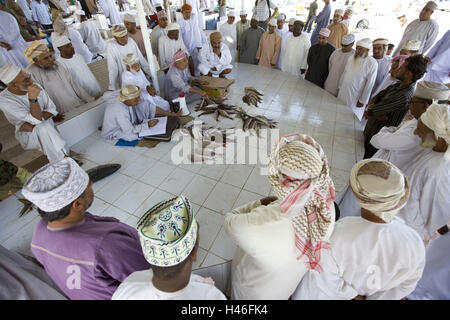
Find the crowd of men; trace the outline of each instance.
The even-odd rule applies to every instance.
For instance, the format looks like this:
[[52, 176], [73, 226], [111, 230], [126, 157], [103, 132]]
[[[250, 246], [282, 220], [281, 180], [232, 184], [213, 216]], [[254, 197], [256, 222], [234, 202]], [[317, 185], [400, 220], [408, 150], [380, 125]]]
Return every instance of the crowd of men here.
[[[117, 24], [110, 15], [112, 38], [104, 41], [95, 23], [81, 11], [77, 11], [81, 24], [79, 30], [67, 27], [60, 12], [51, 15], [39, 0], [30, 9], [42, 29], [53, 29], [49, 39], [51, 47], [42, 38], [25, 42], [18, 19], [5, 11], [0, 11], [0, 18], [10, 23], [0, 25], [0, 80], [7, 87], [0, 94], [0, 108], [9, 122], [14, 125], [16, 138], [24, 149], [38, 149], [46, 155], [50, 163], [31, 174], [2, 159], [0, 182], [2, 197], [21, 188], [23, 195], [36, 206], [41, 218], [33, 234], [31, 250], [55, 285], [29, 283], [34, 298], [47, 296], [74, 299], [227, 299], [211, 280], [192, 274], [192, 267], [197, 255], [200, 228], [189, 200], [181, 195], [154, 205], [143, 215], [135, 229], [113, 218], [91, 215], [88, 210], [94, 199], [92, 182], [79, 164], [79, 155], [71, 151], [55, 127], [71, 111], [104, 95], [105, 112], [101, 135], [104, 139], [133, 141], [140, 138], [140, 133], [159, 123], [156, 116], [181, 117], [181, 110], [173, 110], [171, 102], [183, 93], [188, 104], [207, 94], [192, 82], [199, 75], [225, 77], [232, 71], [235, 61], [291, 73], [324, 89], [351, 109], [364, 128], [364, 159], [353, 165], [346, 190], [337, 199], [325, 151], [311, 136], [292, 134], [281, 138], [271, 151], [268, 176], [274, 195], [250, 203], [225, 214], [224, 228], [238, 248], [233, 261], [230, 299], [450, 299], [447, 249], [449, 244], [450, 200], [450, 106], [449, 31], [434, 45], [439, 27], [431, 17], [437, 6], [433, 1], [426, 3], [418, 19], [409, 24], [391, 59], [388, 38], [356, 40], [349, 30], [352, 8], [335, 10], [331, 24], [330, 0], [316, 16], [317, 5], [311, 5], [307, 23], [292, 18], [286, 26], [286, 18], [271, 1], [256, 1], [251, 20], [243, 10], [238, 23], [233, 11], [228, 12], [227, 21], [207, 38], [199, 23], [198, 13], [189, 3], [181, 7], [182, 19], [171, 23], [163, 9], [157, 13], [158, 25], [151, 32], [152, 51], [164, 76], [164, 97], [158, 95], [151, 80], [151, 70], [141, 31], [136, 25], [136, 17], [128, 13]], [[88, 64], [103, 59], [107, 60], [109, 86], [105, 94]], [[75, 263], [81, 270], [81, 286], [75, 290], [67, 282], [68, 270]], [[23, 264], [17, 258], [0, 251], [5, 257], [5, 265]], [[375, 271], [369, 268], [377, 268], [377, 280], [371, 285], [366, 278]], [[308, 37], [313, 19], [316, 23], [312, 36]], [[6, 282], [13, 288], [16, 284], [10, 279]]]

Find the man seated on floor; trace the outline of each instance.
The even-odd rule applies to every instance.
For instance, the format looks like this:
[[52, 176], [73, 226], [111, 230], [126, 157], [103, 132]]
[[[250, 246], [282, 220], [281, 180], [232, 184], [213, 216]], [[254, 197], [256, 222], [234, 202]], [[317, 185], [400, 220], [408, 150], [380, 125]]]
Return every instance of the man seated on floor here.
[[74, 79], [80, 86], [83, 89], [92, 97], [98, 97], [102, 95], [101, 87], [98, 81], [82, 57], [76, 54], [73, 46], [71, 40], [64, 36], [59, 36], [54, 40], [53, 45], [58, 48], [60, 52], [60, 56], [56, 60], [57, 62], [66, 67]]
[[160, 202], [145, 213], [138, 223], [137, 228], [141, 241], [143, 252], [152, 269], [135, 272], [125, 279], [111, 298], [115, 300], [226, 300], [225, 295], [215, 287], [212, 279], [199, 276], [192, 273], [192, 265], [196, 261], [199, 242], [199, 227], [194, 217], [193, 209], [189, 201], [183, 196]]
[[226, 214], [224, 224], [225, 230], [237, 246], [232, 265], [232, 299], [241, 300], [287, 300], [293, 293], [308, 269], [321, 270], [321, 257], [329, 245], [328, 241], [333, 231], [335, 221], [334, 186], [329, 173], [328, 161], [322, 147], [309, 136], [298, 134], [281, 137], [272, 151], [269, 162], [269, 179], [276, 197], [269, 197], [249, 203]]
[[399, 169], [387, 161], [376, 159], [367, 159], [359, 162], [353, 166], [350, 175], [350, 184], [360, 206], [360, 217], [345, 217], [336, 222], [335, 228], [330, 240], [331, 248], [324, 251], [321, 257], [323, 270], [319, 273], [311, 270], [305, 275], [293, 296], [295, 300], [314, 299], [349, 300], [353, 299], [362, 300], [399, 300], [404, 298], [414, 290], [422, 274], [425, 264], [425, 247], [419, 234], [395, 216], [407, 202], [409, 197], [409, 185], [406, 177]]
[[176, 113], [170, 113], [145, 100], [141, 101], [141, 88], [133, 85], [127, 85], [121, 90], [118, 99], [107, 106], [105, 112], [101, 136], [106, 139], [110, 140], [117, 139], [121, 139], [129, 141], [133, 141], [139, 139], [139, 134], [144, 130], [156, 125], [159, 119], [154, 119], [156, 115], [173, 117], [177, 117], [181, 116], [181, 110]]
[[198, 100], [203, 96], [207, 95], [204, 91], [191, 85], [191, 84], [194, 79], [191, 75], [188, 69], [188, 61], [186, 53], [181, 50], [174, 55], [173, 59], [173, 63], [169, 69], [165, 79], [165, 93], [167, 101], [172, 101], [178, 98], [180, 93], [184, 93], [185, 95], [186, 103], [189, 103]]
[[[180, 37], [179, 32], [180, 26], [176, 23], [172, 23], [167, 26], [168, 34], [166, 35], [161, 35], [158, 46], [159, 60], [160, 67], [166, 74], [173, 61], [173, 57], [175, 53], [179, 51], [184, 51], [187, 55], [188, 52], [182, 38]], [[190, 59], [190, 63], [194, 64], [193, 63], [191, 56]]]
[[37, 149], [45, 154], [50, 162], [63, 159], [70, 151], [65, 147], [65, 142], [55, 128], [53, 120], [61, 120], [64, 118], [59, 117], [54, 104], [47, 93], [40, 86], [36, 85], [29, 74], [14, 65], [8, 64], [0, 68], [0, 80], [9, 87], [0, 93], [0, 108], [9, 122], [15, 126], [15, 134], [16, 138], [25, 150]]
[[141, 99], [153, 104], [166, 111], [170, 112], [170, 106], [169, 102], [158, 96], [156, 90], [153, 88], [143, 72], [140, 65], [138, 56], [132, 53], [125, 55], [122, 60], [126, 68], [122, 74], [122, 86], [133, 85], [137, 86], [143, 89]]
[[37, 206], [38, 212], [42, 219], [36, 225], [31, 242], [31, 250], [36, 259], [42, 264], [48, 274], [69, 299], [105, 300], [110, 298], [118, 286], [127, 276], [135, 271], [148, 269], [149, 266], [140, 249], [139, 238], [135, 229], [111, 217], [96, 216], [87, 212], [94, 199], [92, 184], [87, 173], [70, 158], [66, 158], [60, 161], [53, 162], [37, 170], [30, 178], [24, 186], [22, 192], [25, 198]]
[[231, 65], [232, 57], [229, 49], [227, 45], [222, 42], [222, 36], [220, 32], [215, 32], [210, 35], [210, 42], [204, 45], [200, 51], [198, 56], [200, 64], [199, 64], [198, 68], [201, 74], [210, 76], [215, 75], [223, 78], [232, 71], [233, 66]]
[[70, 73], [65, 67], [55, 60], [49, 51], [47, 45], [40, 41], [33, 41], [25, 51], [25, 55], [31, 63], [26, 69], [31, 74], [33, 78], [47, 93], [56, 106], [59, 113], [64, 114], [83, 104], [93, 101], [95, 98], [91, 96], [83, 89], [79, 85], [74, 79]]

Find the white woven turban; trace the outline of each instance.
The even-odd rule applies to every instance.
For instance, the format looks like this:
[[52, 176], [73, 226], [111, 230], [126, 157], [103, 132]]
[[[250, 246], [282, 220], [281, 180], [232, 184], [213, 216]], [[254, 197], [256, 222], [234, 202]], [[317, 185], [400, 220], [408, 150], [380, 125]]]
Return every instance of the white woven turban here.
[[123, 37], [127, 35], [127, 30], [124, 26], [120, 25], [115, 25], [111, 27], [111, 32], [114, 37]]
[[407, 41], [405, 45], [404, 45], [402, 49], [410, 51], [417, 51], [419, 50], [421, 45], [421, 41], [419, 40], [410, 40], [408, 41]]
[[129, 100], [135, 99], [141, 95], [141, 88], [137, 86], [133, 85], [128, 85], [124, 87], [123, 87], [118, 98], [117, 99], [122, 102]]
[[355, 42], [355, 35], [353, 34], [346, 34], [348, 35], [344, 35], [342, 41], [342, 45], [346, 46]]
[[430, 1], [425, 5], [425, 9], [426, 8], [430, 9], [434, 11], [438, 9], [438, 5], [433, 1]]
[[180, 29], [180, 25], [178, 23], [172, 22], [174, 23], [170, 23], [167, 28], [168, 32], [169, 31], [179, 30]]
[[271, 19], [268, 24], [271, 26], [277, 26], [277, 23], [275, 19]]
[[241, 10], [240, 13], [240, 15], [248, 15], [248, 14], [245, 10]]
[[328, 38], [331, 32], [330, 29], [326, 28], [322, 28], [319, 33], [321, 35]]
[[128, 13], [124, 15], [124, 21], [130, 22], [132, 23], [136, 23], [136, 16]]
[[26, 49], [24, 53], [25, 57], [27, 58], [29, 62], [33, 63], [34, 58], [38, 57], [43, 53], [48, 51], [48, 48], [46, 44], [38, 40], [36, 40], [31, 43]]
[[350, 185], [361, 207], [369, 211], [378, 216], [386, 222], [390, 222], [398, 211], [405, 206], [409, 197], [409, 187], [407, 179], [399, 169], [388, 161], [377, 159], [367, 159], [359, 162], [354, 165], [350, 173]]
[[356, 43], [356, 46], [359, 46], [370, 50], [371, 48], [372, 50], [372, 40], [369, 38], [365, 38], [361, 40]]
[[420, 81], [417, 85], [414, 95], [416, 97], [435, 101], [439, 101], [448, 100], [450, 96], [450, 88], [442, 84], [437, 82], [427, 81]]
[[28, 180], [23, 187], [22, 192], [24, 197], [41, 209], [46, 212], [51, 212], [59, 210], [68, 205], [81, 196], [89, 184], [89, 175], [71, 158], [67, 157], [59, 161], [49, 163], [35, 172]]
[[294, 24], [296, 20], [295, 18], [291, 18], [289, 21], [289, 25], [294, 25]]
[[[433, 104], [427, 108], [426, 112], [421, 115], [420, 119], [424, 125], [434, 132], [435, 138], [441, 138], [447, 142], [450, 146], [450, 106], [441, 104]], [[450, 147], [448, 147], [445, 156], [446, 160], [450, 161]]]
[[122, 58], [123, 63], [126, 65], [131, 66], [137, 63], [139, 63], [139, 58], [136, 54], [132, 53], [130, 53], [126, 55]]
[[21, 69], [15, 65], [11, 64], [7, 64], [0, 68], [0, 81], [7, 85], [16, 78], [19, 73], [20, 73]]
[[57, 48], [68, 44], [71, 43], [70, 39], [67, 37], [63, 35], [64, 36], [56, 36], [53, 42], [53, 46]]
[[387, 46], [389, 44], [388, 39], [384, 39], [380, 38], [381, 39], [376, 39], [373, 41], [373, 45], [382, 45]]
[[286, 20], [286, 15], [282, 13], [278, 15], [277, 20], [277, 21], [280, 20]]
[[227, 17], [235, 17], [236, 16], [235, 11], [229, 11], [227, 15]]

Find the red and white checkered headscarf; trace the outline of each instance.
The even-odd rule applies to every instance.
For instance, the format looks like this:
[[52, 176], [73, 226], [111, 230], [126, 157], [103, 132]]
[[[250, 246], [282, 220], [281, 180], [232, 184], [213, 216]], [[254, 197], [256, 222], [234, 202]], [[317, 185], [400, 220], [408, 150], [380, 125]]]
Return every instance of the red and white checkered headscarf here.
[[321, 146], [312, 138], [306, 135], [294, 134], [280, 138], [270, 156], [269, 165], [269, 179], [274, 189], [274, 192], [280, 200], [281, 209], [291, 220], [295, 229], [296, 247], [298, 251], [298, 260], [305, 255], [307, 259], [307, 267], [313, 270], [321, 272], [320, 261], [321, 249], [329, 249], [329, 243], [324, 239], [333, 223], [335, 218], [333, 213], [334, 207], [335, 190], [333, 182], [329, 175], [328, 160]]

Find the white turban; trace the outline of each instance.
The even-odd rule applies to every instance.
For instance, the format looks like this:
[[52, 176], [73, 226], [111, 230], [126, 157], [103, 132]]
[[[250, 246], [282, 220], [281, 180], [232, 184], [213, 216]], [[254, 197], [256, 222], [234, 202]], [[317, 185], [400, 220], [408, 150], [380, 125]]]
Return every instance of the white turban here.
[[68, 44], [71, 43], [70, 39], [68, 37], [64, 36], [56, 36], [53, 42], [53, 46], [57, 48]]
[[328, 38], [331, 32], [330, 29], [326, 28], [322, 28], [319, 33], [319, 35], [321, 35]]
[[172, 22], [174, 23], [170, 23], [167, 28], [167, 31], [171, 31], [178, 30], [180, 29], [180, 25], [178, 23]]
[[365, 38], [361, 40], [356, 43], [356, 46], [359, 46], [370, 50], [372, 47], [372, 40], [369, 38]]
[[76, 14], [80, 16], [84, 16], [85, 15], [85, 11], [81, 10], [76, 10]]
[[38, 57], [42, 54], [46, 52], [48, 52], [48, 48], [46, 44], [41, 41], [37, 40], [35, 40], [27, 47], [24, 53], [25, 57], [27, 58], [29, 62], [33, 63], [34, 58]]
[[398, 211], [405, 206], [409, 197], [409, 187], [408, 182], [402, 171], [388, 161], [373, 158], [360, 161], [354, 165], [350, 173], [350, 186], [360, 206], [376, 215], [386, 222], [390, 222]]
[[425, 8], [426, 8], [430, 9], [434, 11], [438, 9], [438, 5], [433, 1], [430, 1], [426, 3]]
[[247, 12], [245, 10], [241, 10], [240, 13], [240, 15], [247, 15]]
[[0, 68], [0, 81], [7, 85], [16, 78], [19, 73], [20, 73], [21, 69], [15, 65], [11, 64], [6, 64]]
[[380, 45], [380, 44], [384, 46], [387, 46], [389, 44], [388, 39], [384, 39], [380, 38], [381, 39], [376, 39], [373, 41], [373, 45]]
[[[450, 145], [450, 106], [442, 104], [433, 104], [428, 107], [426, 111], [421, 115], [420, 119], [424, 125], [434, 132], [435, 138], [441, 138], [447, 142]], [[450, 161], [450, 146], [449, 146], [445, 154], [445, 159]]]
[[442, 84], [437, 82], [427, 81], [420, 81], [417, 85], [414, 95], [415, 97], [437, 101], [448, 100], [450, 95], [450, 88]]
[[36, 171], [28, 180], [23, 187], [22, 192], [24, 197], [41, 209], [46, 212], [51, 212], [59, 210], [65, 207], [81, 196], [89, 184], [89, 175], [71, 158], [67, 157], [62, 160], [50, 163]]
[[139, 58], [136, 54], [132, 53], [130, 53], [126, 55], [122, 58], [123, 63], [126, 65], [131, 66], [137, 63], [139, 63]]
[[124, 16], [124, 21], [130, 22], [132, 23], [136, 23], [136, 16], [134, 15], [132, 15], [128, 13], [127, 12]]
[[345, 46], [349, 45], [355, 42], [355, 35], [353, 34], [348, 34], [344, 35], [342, 39], [342, 43], [341, 44]]
[[142, 91], [140, 87], [133, 85], [127, 85], [121, 89], [119, 97], [117, 99], [122, 102], [129, 100], [134, 99], [140, 96]]
[[271, 19], [269, 22], [269, 25], [272, 26], [277, 26], [277, 23], [275, 19]]
[[410, 40], [408, 41], [407, 41], [405, 45], [404, 45], [402, 49], [410, 51], [417, 51], [419, 50], [421, 45], [421, 41], [419, 40]]
[[111, 32], [114, 37], [123, 37], [127, 35], [127, 29], [122, 25], [115, 25], [111, 27]]
[[282, 13], [278, 15], [277, 20], [277, 21], [280, 20], [286, 20], [286, 15]]
[[232, 11], [232, 10], [228, 12], [227, 17], [235, 17], [236, 15], [235, 16], [235, 11]]
[[294, 24], [296, 20], [295, 18], [291, 18], [289, 21], [289, 25], [294, 25]]

